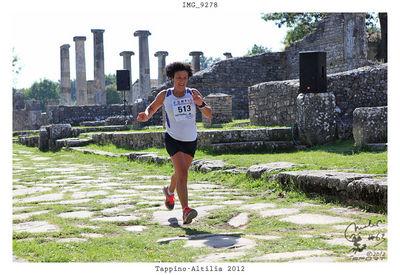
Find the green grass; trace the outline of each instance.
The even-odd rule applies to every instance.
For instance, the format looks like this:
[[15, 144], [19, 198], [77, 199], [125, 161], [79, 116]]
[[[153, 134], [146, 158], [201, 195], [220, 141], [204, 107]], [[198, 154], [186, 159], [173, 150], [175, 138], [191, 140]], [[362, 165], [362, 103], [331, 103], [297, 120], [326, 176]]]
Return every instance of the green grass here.
[[[334, 143], [320, 146], [315, 146], [310, 150], [296, 149], [291, 152], [278, 152], [274, 153], [262, 152], [250, 152], [244, 153], [240, 152], [220, 153], [200, 149], [196, 151], [195, 159], [223, 160], [229, 164], [238, 167], [249, 167], [253, 165], [264, 163], [287, 161], [304, 165], [297, 170], [304, 170], [319, 169], [323, 170], [330, 169], [335, 169], [343, 171], [364, 173], [371, 174], [387, 174], [387, 151], [383, 152], [375, 152], [361, 151], [354, 147], [354, 140], [347, 140], [343, 141], [338, 141]], [[85, 148], [117, 153], [125, 153], [134, 151], [125, 148], [118, 147], [112, 144], [102, 146], [94, 144], [90, 144]], [[155, 147], [144, 150], [135, 151], [133, 152], [155, 152], [161, 156], [169, 156], [164, 148], [153, 148]]]
[[[13, 206], [26, 206], [30, 208], [13, 212], [15, 214], [46, 210], [51, 212], [33, 216], [23, 221], [46, 221], [59, 227], [61, 232], [25, 233], [13, 233], [13, 253], [17, 256], [33, 262], [191, 262], [198, 256], [216, 252], [209, 248], [195, 248], [183, 247], [185, 241], [176, 241], [164, 243], [156, 242], [160, 238], [207, 233], [230, 232], [242, 231], [246, 234], [278, 235], [282, 238], [275, 240], [257, 240], [257, 246], [249, 251], [245, 257], [231, 260], [245, 262], [267, 253], [299, 250], [328, 249], [340, 256], [348, 252], [348, 247], [327, 245], [319, 234], [331, 232], [329, 226], [301, 225], [280, 221], [278, 217], [261, 218], [254, 212], [250, 211], [250, 220], [246, 229], [236, 229], [228, 227], [226, 222], [240, 212], [236, 207], [228, 206], [216, 209], [194, 226], [176, 227], [160, 226], [152, 221], [151, 216], [152, 210], [143, 211], [143, 205], [135, 205], [139, 200], [138, 196], [132, 195], [126, 203], [135, 206], [121, 213], [131, 213], [138, 210], [143, 216], [139, 219], [126, 222], [111, 222], [94, 221], [88, 218], [79, 219], [57, 217], [58, 214], [73, 211], [77, 211], [76, 207], [82, 207], [94, 213], [93, 217], [103, 216], [101, 211], [114, 205], [100, 203], [97, 199], [103, 199], [107, 195], [98, 195], [90, 203], [45, 205], [38, 203], [14, 203]], [[111, 190], [109, 195], [117, 194], [119, 190], [129, 189], [133, 181], [141, 180], [142, 175], [161, 175], [170, 176], [173, 172], [172, 164], [157, 164], [128, 161], [124, 158], [113, 158], [70, 151], [44, 152], [18, 144], [13, 144], [14, 164], [23, 167], [34, 167], [34, 170], [20, 171], [13, 176], [20, 181], [13, 184], [28, 187], [35, 187], [37, 183], [44, 184], [55, 181], [48, 176], [60, 175], [59, 179], [68, 179], [69, 175], [61, 175], [55, 172], [38, 171], [43, 163], [45, 167], [94, 166], [97, 170], [87, 170], [78, 175], [99, 179], [106, 177], [117, 177], [122, 179], [113, 179], [120, 184]], [[302, 168], [308, 169], [322, 166], [325, 157], [326, 167], [346, 167], [346, 161], [360, 170], [382, 159], [381, 167], [386, 169], [386, 153], [354, 152], [350, 141], [318, 147], [310, 151], [297, 151], [289, 153], [277, 153], [217, 154], [199, 150], [195, 158], [225, 159], [231, 164], [242, 164], [247, 167], [257, 163], [282, 160], [297, 162], [303, 158], [314, 162]], [[216, 172], [207, 174], [189, 170], [189, 182], [207, 182], [221, 185], [232, 190], [226, 199], [240, 199], [244, 196], [253, 196], [246, 203], [268, 202], [275, 203], [279, 207], [288, 207], [295, 202], [308, 202], [316, 204], [316, 208], [307, 208], [306, 212], [329, 214], [329, 208], [345, 205], [336, 202], [328, 203], [321, 197], [310, 197], [295, 190], [283, 190], [274, 183], [267, 182], [264, 178], [256, 180], [247, 177], [243, 174], [233, 175]], [[105, 235], [100, 238], [90, 238], [85, 242], [76, 242], [59, 243], [55, 241], [62, 238], [81, 238], [83, 233], [95, 233]], [[374, 221], [381, 218], [385, 223], [387, 218], [377, 215], [370, 218], [353, 216], [358, 224], [367, 224], [369, 219]], [[105, 151], [128, 152], [124, 149], [109, 145], [103, 147], [92, 145], [87, 147]], [[52, 190], [35, 194], [18, 196], [15, 199], [62, 191], [63, 187], [51, 184]], [[128, 232], [122, 227], [128, 225], [142, 225], [148, 228], [142, 232]], [[363, 163], [356, 163], [358, 159], [350, 159], [363, 154], [370, 154], [370, 158], [362, 159]], [[100, 189], [101, 183], [96, 183], [79, 191]], [[165, 155], [165, 148], [151, 148], [145, 151], [155, 151]], [[156, 180], [146, 180], [146, 184], [164, 184]], [[34, 157], [47, 157], [51, 159], [41, 161], [33, 160]], [[63, 199], [70, 198], [73, 191], [66, 192]], [[300, 234], [311, 234], [313, 238], [302, 238]], [[82, 228], [77, 225], [97, 226], [94, 228]], [[72, 187], [78, 182], [72, 181], [66, 185]], [[31, 152], [32, 154], [18, 153], [19, 150]], [[197, 197], [202, 198], [202, 194], [196, 194], [193, 198]], [[233, 252], [228, 249], [219, 252]], [[284, 198], [280, 197], [279, 193], [284, 193]], [[386, 249], [386, 241], [381, 248]]]

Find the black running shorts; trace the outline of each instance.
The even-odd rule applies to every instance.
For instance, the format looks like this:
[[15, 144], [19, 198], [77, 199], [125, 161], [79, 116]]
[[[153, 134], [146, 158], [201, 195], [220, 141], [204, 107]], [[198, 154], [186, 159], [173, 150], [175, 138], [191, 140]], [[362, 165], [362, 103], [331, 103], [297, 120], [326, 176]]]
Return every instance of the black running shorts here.
[[194, 157], [197, 145], [197, 138], [195, 141], [189, 142], [180, 141], [173, 138], [166, 132], [164, 133], [164, 137], [167, 153], [171, 156], [175, 155], [178, 152], [182, 152]]

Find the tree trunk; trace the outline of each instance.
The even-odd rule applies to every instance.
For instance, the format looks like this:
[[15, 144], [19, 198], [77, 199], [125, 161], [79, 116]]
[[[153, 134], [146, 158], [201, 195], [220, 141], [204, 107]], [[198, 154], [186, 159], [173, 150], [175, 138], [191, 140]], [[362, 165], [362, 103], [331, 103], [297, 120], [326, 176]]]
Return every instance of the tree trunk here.
[[383, 60], [386, 64], [387, 60], [387, 13], [380, 13], [378, 14], [380, 23], [381, 31], [381, 40], [378, 45], [378, 52], [376, 58], [379, 60]]

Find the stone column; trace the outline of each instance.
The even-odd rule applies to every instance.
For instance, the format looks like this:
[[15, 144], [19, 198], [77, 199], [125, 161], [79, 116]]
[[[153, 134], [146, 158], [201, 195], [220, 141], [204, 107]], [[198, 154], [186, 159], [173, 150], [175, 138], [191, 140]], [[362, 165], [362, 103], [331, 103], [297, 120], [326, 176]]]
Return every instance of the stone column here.
[[192, 56], [192, 60], [191, 64], [193, 68], [194, 72], [195, 73], [199, 71], [200, 71], [200, 56], [203, 55], [203, 52], [199, 51], [193, 51], [188, 54], [191, 56]]
[[133, 102], [133, 90], [132, 77], [131, 60], [131, 56], [135, 54], [134, 53], [133, 51], [124, 51], [119, 54], [123, 57], [123, 69], [128, 70], [129, 70], [130, 74], [131, 86], [131, 90], [130, 92], [126, 94], [126, 99], [128, 104], [132, 104]]
[[85, 54], [84, 43], [86, 39], [86, 37], [82, 36], [75, 36], [73, 39], [75, 43], [76, 66], [76, 105], [86, 105], [87, 103], [87, 92], [86, 73], [85, 58]]
[[134, 32], [134, 37], [138, 36], [139, 38], [139, 94], [139, 98], [146, 98], [148, 94], [150, 94], [151, 90], [150, 77], [150, 64], [149, 57], [148, 36], [152, 34], [146, 30], [139, 30]]
[[158, 51], [153, 55], [156, 57], [158, 57], [158, 85], [160, 85], [165, 82], [166, 82], [167, 79], [165, 73], [164, 74], [164, 69], [166, 65], [165, 57], [168, 56], [168, 52], [166, 51]]
[[232, 58], [232, 54], [230, 52], [226, 52], [222, 54], [226, 57], [226, 59]]
[[63, 105], [72, 105], [71, 94], [70, 70], [70, 65], [69, 50], [70, 46], [69, 44], [65, 44], [60, 47], [60, 62], [61, 66], [60, 91], [60, 104]]
[[87, 105], [95, 105], [95, 95], [97, 86], [96, 85], [96, 81], [94, 80], [88, 80], [87, 83]]
[[94, 80], [96, 84], [96, 88], [94, 97], [95, 99], [95, 104], [105, 105], [106, 103], [105, 81], [104, 68], [104, 52], [103, 37], [104, 29], [92, 29], [91, 32], [93, 33], [94, 43]]

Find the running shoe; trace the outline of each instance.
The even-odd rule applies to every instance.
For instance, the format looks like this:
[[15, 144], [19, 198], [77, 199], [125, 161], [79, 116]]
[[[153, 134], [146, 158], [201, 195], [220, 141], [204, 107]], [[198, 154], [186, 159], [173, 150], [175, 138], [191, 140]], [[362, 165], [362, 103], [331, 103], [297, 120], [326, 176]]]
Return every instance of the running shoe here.
[[173, 210], [174, 206], [174, 195], [169, 195], [168, 190], [168, 186], [164, 186], [163, 188], [163, 192], [166, 197], [165, 204], [165, 205], [169, 210]]
[[190, 224], [194, 218], [198, 215], [197, 211], [188, 207], [186, 207], [183, 212], [183, 224]]

